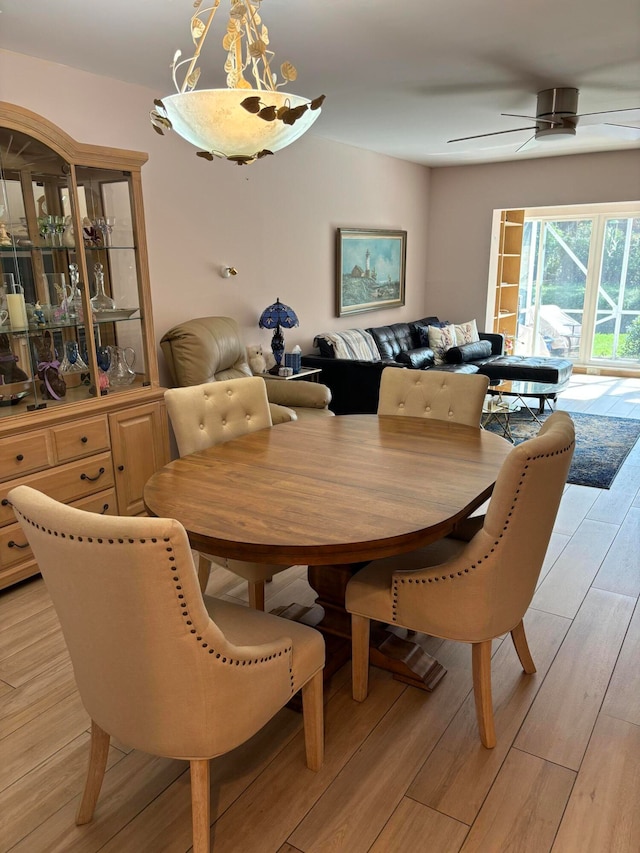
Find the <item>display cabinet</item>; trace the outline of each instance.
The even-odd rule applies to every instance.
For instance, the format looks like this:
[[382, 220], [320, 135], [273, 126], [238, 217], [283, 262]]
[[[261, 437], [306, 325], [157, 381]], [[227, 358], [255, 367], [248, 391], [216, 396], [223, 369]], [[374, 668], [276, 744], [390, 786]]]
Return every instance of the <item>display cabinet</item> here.
[[13, 105], [0, 102], [0, 500], [0, 587], [38, 571], [6, 501], [6, 493], [18, 482], [28, 483], [63, 501], [99, 511], [133, 515], [143, 511], [142, 492], [145, 480], [169, 458], [167, 422], [159, 381], [152, 318], [140, 170], [148, 157], [142, 153], [80, 144], [42, 117]]

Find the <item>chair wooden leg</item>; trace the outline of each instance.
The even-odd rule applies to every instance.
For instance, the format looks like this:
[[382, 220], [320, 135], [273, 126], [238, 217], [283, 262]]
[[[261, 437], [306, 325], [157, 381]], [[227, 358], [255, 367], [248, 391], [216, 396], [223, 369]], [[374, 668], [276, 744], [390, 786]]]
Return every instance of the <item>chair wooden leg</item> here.
[[210, 760], [190, 760], [193, 839], [193, 853], [210, 853]]
[[472, 660], [474, 695], [478, 725], [482, 744], [487, 748], [493, 748], [496, 744], [491, 688], [491, 664], [492, 642], [488, 641], [472, 644]]
[[77, 812], [75, 821], [77, 825], [82, 825], [91, 821], [99, 795], [105, 772], [110, 742], [110, 735], [99, 727], [96, 722], [92, 720], [89, 763], [83, 796]]
[[302, 688], [302, 700], [306, 758], [308, 768], [315, 771], [319, 770], [322, 765], [324, 757], [324, 724], [323, 720], [324, 710], [323, 702], [324, 698], [323, 691], [323, 671], [319, 670]]
[[354, 700], [361, 702], [367, 698], [368, 692], [369, 653], [370, 619], [352, 613], [351, 631], [352, 635], [352, 694]]
[[249, 603], [250, 607], [254, 609], [264, 611], [265, 607], [265, 585], [264, 581], [253, 582], [248, 581]]
[[511, 632], [512, 640], [522, 666], [525, 673], [532, 674], [536, 672], [536, 668], [529, 649], [522, 620]]
[[204, 555], [200, 554], [198, 564], [198, 576], [200, 588], [203, 593], [205, 592], [209, 578], [211, 569], [211, 560]]

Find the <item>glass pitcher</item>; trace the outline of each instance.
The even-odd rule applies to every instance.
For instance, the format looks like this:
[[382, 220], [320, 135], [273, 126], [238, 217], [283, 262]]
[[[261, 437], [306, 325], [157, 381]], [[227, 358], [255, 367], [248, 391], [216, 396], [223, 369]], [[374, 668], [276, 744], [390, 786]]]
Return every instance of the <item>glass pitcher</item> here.
[[133, 369], [135, 362], [135, 350], [131, 347], [110, 346], [110, 364], [107, 373], [109, 380], [110, 386], [121, 386], [130, 384], [135, 380], [136, 375]]

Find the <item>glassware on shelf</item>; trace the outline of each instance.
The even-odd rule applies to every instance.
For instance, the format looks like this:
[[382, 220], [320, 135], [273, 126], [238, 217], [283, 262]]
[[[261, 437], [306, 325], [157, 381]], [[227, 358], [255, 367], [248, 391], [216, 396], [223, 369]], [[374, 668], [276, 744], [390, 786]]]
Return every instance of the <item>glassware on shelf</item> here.
[[79, 347], [77, 341], [73, 340], [69, 340], [65, 342], [65, 354], [59, 368], [60, 372], [69, 374], [78, 373], [85, 373], [89, 370], [79, 351]]
[[91, 222], [97, 236], [97, 244], [99, 245], [106, 246], [106, 241], [107, 231], [106, 222], [104, 217], [95, 217]]
[[70, 315], [72, 321], [82, 323], [84, 319], [84, 315], [79, 278], [79, 272], [78, 265], [74, 263], [69, 263], [70, 293], [69, 299], [70, 303]]
[[106, 230], [105, 239], [105, 245], [109, 247], [112, 245], [112, 235], [116, 220], [112, 215], [111, 217], [105, 217]]
[[135, 362], [135, 352], [132, 347], [110, 346], [110, 364], [108, 370], [108, 374], [110, 385], [115, 386], [122, 386], [131, 384], [134, 380], [136, 375], [133, 369]]
[[104, 287], [104, 271], [102, 263], [96, 263], [94, 267], [96, 294], [91, 299], [91, 305], [93, 310], [97, 313], [104, 311], [111, 311], [116, 308], [116, 304], [114, 300], [106, 294]]
[[[71, 289], [66, 281], [66, 277], [64, 273], [42, 273], [44, 288], [44, 292], [49, 295], [47, 302], [42, 305], [47, 322], [51, 322], [57, 324], [67, 324], [72, 321], [71, 310]], [[48, 310], [46, 306], [50, 306]]]
[[64, 216], [57, 215], [53, 217], [53, 245], [61, 247], [63, 246], [63, 236], [66, 225]]

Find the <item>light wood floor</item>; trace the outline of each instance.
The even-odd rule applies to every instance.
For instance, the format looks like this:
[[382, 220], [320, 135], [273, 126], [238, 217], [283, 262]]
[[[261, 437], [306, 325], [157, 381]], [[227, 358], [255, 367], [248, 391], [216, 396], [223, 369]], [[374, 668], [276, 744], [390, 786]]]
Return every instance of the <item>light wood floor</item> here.
[[[434, 693], [427, 694], [393, 681], [387, 673], [372, 669], [370, 697], [362, 705], [351, 701], [348, 667], [333, 680], [326, 708], [326, 760], [318, 774], [305, 769], [300, 716], [287, 708], [250, 742], [212, 764], [213, 849], [218, 853], [336, 853], [454, 853], [520, 851], [567, 853], [638, 853], [640, 843], [640, 444], [636, 445], [609, 491], [567, 486], [537, 592], [525, 622], [538, 673], [525, 677], [508, 638], [494, 643], [493, 684], [498, 746], [490, 752], [479, 746], [471, 691], [471, 653], [467, 645], [434, 642], [434, 650], [449, 672]], [[88, 719], [78, 699], [59, 627], [41, 579], [35, 579], [0, 594], [0, 851], [142, 853], [190, 850], [189, 774], [185, 763], [152, 757], [113, 743], [105, 782], [93, 823], [78, 829], [73, 821], [85, 770]], [[558, 404], [570, 410], [640, 418], [640, 381], [578, 376]], [[275, 575], [267, 605], [312, 600], [302, 568]], [[208, 592], [239, 600], [243, 587], [222, 571], [212, 578]]]

